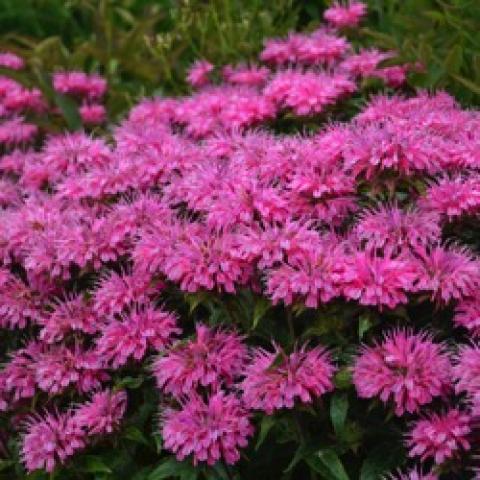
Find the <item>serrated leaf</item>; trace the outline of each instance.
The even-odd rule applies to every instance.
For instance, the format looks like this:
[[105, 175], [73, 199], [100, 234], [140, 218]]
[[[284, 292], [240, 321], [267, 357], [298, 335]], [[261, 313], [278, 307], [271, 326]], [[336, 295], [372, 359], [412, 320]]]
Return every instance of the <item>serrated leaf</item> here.
[[347, 416], [348, 408], [348, 398], [346, 394], [336, 394], [332, 396], [330, 406], [330, 417], [336, 434], [339, 435], [344, 430], [345, 422]]
[[322, 475], [325, 480], [350, 480], [336, 452], [331, 449], [323, 449], [316, 452], [314, 455], [307, 458], [307, 463], [313, 470]]

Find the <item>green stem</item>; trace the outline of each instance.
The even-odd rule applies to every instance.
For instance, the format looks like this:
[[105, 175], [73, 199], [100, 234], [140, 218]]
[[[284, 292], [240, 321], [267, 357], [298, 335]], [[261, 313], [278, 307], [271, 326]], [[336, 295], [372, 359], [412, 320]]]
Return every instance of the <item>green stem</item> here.
[[295, 336], [295, 332], [293, 322], [293, 318], [292, 311], [290, 307], [287, 307], [286, 315], [287, 317], [287, 322], [291, 339], [292, 344], [296, 343], [295, 342], [296, 337]]

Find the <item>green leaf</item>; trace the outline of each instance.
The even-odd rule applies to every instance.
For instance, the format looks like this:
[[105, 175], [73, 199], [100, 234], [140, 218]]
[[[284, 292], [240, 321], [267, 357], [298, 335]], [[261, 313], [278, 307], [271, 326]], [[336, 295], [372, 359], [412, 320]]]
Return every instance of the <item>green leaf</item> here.
[[54, 93], [54, 99], [55, 103], [62, 113], [67, 123], [69, 129], [73, 131], [78, 130], [82, 128], [82, 123], [81, 118], [78, 111], [78, 107], [74, 100], [64, 95], [58, 93]]
[[362, 315], [359, 317], [358, 330], [358, 336], [359, 340], [362, 340], [365, 333], [373, 326], [373, 323], [370, 315]]
[[265, 440], [268, 434], [271, 429], [275, 424], [275, 418], [272, 416], [264, 416], [261, 421], [259, 437], [255, 446], [255, 450], [258, 450]]
[[331, 449], [323, 449], [318, 451], [314, 455], [307, 458], [307, 463], [314, 471], [318, 473], [326, 480], [350, 480], [337, 454]]
[[112, 471], [105, 463], [101, 457], [92, 455], [88, 455], [84, 457], [85, 464], [83, 468], [83, 471], [91, 473], [112, 473]]
[[351, 377], [352, 377], [350, 369], [348, 367], [344, 367], [337, 372], [334, 378], [334, 382], [336, 387], [339, 389], [347, 389], [352, 385], [352, 381]]
[[452, 77], [469, 89], [472, 92], [478, 95], [480, 95], [480, 84], [477, 84], [467, 79], [457, 75], [452, 75]]
[[150, 473], [147, 480], [160, 480], [176, 478], [180, 478], [180, 480], [196, 480], [197, 476], [197, 471], [192, 464], [187, 461], [181, 462], [176, 461], [174, 458], [170, 458], [165, 461], [158, 467]]
[[135, 377], [127, 376], [122, 378], [116, 383], [116, 387], [121, 388], [137, 389], [138, 388], [142, 385], [144, 381], [144, 377], [140, 376], [141, 377]]
[[463, 62], [463, 50], [460, 44], [455, 44], [450, 50], [447, 55], [444, 63], [445, 69], [449, 74], [456, 74], [459, 72]]
[[153, 436], [155, 443], [157, 454], [161, 453], [163, 449], [163, 437], [159, 433], [155, 433], [151, 436]]
[[6, 470], [7, 469], [11, 467], [15, 462], [12, 460], [0, 460], [0, 471]]
[[150, 446], [150, 444], [148, 440], [145, 436], [137, 427], [133, 426], [128, 426], [124, 431], [122, 437], [132, 441], [136, 443], [144, 444], [145, 445]]
[[388, 472], [393, 470], [398, 467], [403, 463], [404, 453], [402, 448], [385, 448], [384, 445], [380, 445], [372, 450], [370, 454], [363, 463], [360, 475], [360, 480], [376, 480]]
[[333, 426], [336, 434], [339, 435], [344, 430], [345, 422], [347, 416], [348, 406], [348, 398], [346, 394], [340, 394], [336, 393], [331, 399], [330, 408], [330, 415]]
[[270, 301], [262, 297], [258, 299], [257, 299], [255, 303], [254, 310], [253, 314], [252, 329], [255, 329], [258, 325], [259, 322], [264, 316], [271, 306], [271, 305]]

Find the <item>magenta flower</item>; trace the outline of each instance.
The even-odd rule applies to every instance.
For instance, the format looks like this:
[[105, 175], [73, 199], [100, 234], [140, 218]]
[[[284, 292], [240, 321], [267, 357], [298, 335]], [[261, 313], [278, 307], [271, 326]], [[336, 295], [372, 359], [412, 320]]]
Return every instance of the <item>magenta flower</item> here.
[[403, 211], [397, 207], [380, 205], [375, 209], [364, 211], [361, 215], [359, 221], [354, 228], [354, 235], [367, 250], [374, 252], [381, 250], [388, 256], [397, 254], [405, 250], [414, 252], [439, 242], [441, 237], [441, 230], [439, 224], [439, 219], [436, 214], [417, 211]]
[[211, 396], [206, 402], [197, 395], [193, 395], [182, 403], [181, 410], [168, 409], [163, 412], [161, 429], [165, 448], [175, 453], [178, 460], [182, 460], [192, 454], [194, 466], [203, 461], [211, 465], [222, 459], [228, 464], [235, 464], [240, 458], [239, 449], [247, 446], [249, 437], [253, 435], [253, 428], [250, 423], [248, 414], [239, 401], [234, 395], [220, 392]]
[[398, 305], [408, 302], [407, 293], [416, 291], [421, 272], [418, 262], [408, 257], [389, 258], [377, 256], [371, 253], [362, 251], [356, 251], [349, 255], [345, 255], [342, 259], [335, 259], [338, 266], [334, 278], [344, 297], [351, 300], [357, 300], [360, 304], [377, 306], [381, 308], [385, 306], [392, 309]]
[[127, 307], [135, 303], [140, 304], [147, 303], [150, 296], [154, 294], [155, 290], [151, 283], [151, 276], [141, 271], [135, 271], [131, 273], [126, 273], [121, 275], [113, 271], [104, 275], [100, 280], [97, 288], [94, 293], [93, 309], [100, 316], [109, 316], [120, 313]]
[[379, 397], [382, 402], [393, 402], [396, 416], [402, 416], [406, 411], [410, 413], [418, 412], [421, 406], [429, 403], [436, 397], [443, 396], [451, 390], [452, 367], [443, 345], [434, 343], [430, 335], [424, 333], [416, 334], [403, 330], [395, 330], [386, 334], [382, 343], [376, 343], [371, 347], [363, 347], [360, 355], [355, 361], [353, 368], [353, 382], [360, 398], [370, 398]]
[[265, 82], [270, 73], [269, 69], [265, 67], [261, 67], [253, 65], [249, 66], [242, 65], [236, 66], [227, 65], [222, 70], [222, 74], [226, 82], [233, 84], [252, 86], [262, 86]]
[[54, 343], [63, 340], [66, 335], [73, 331], [79, 331], [88, 334], [93, 334], [98, 331], [102, 323], [98, 317], [94, 314], [91, 304], [85, 300], [82, 296], [72, 296], [66, 295], [63, 301], [59, 299], [51, 304], [51, 311], [44, 315], [38, 322], [42, 327], [38, 338], [47, 343]]
[[93, 100], [97, 100], [103, 97], [107, 89], [107, 83], [105, 79], [98, 75], [94, 74], [89, 75], [80, 71], [72, 71], [70, 72], [58, 72], [53, 75], [53, 85], [55, 90], [61, 93], [78, 96], [82, 98], [87, 98]]
[[408, 435], [407, 444], [410, 457], [420, 457], [422, 461], [432, 457], [437, 465], [442, 464], [444, 461], [458, 456], [461, 451], [468, 451], [470, 448], [468, 437], [471, 431], [470, 425], [470, 417], [457, 409], [452, 409], [447, 412], [440, 415], [434, 414], [419, 420], [414, 423], [412, 428]]
[[480, 347], [475, 344], [468, 346], [462, 346], [459, 351], [453, 368], [453, 372], [456, 382], [455, 388], [457, 393], [464, 392], [472, 395], [480, 391]]
[[11, 52], [0, 52], [0, 67], [7, 68], [13, 70], [20, 70], [24, 68], [25, 64], [23, 59], [17, 55]]
[[39, 469], [43, 469], [51, 473], [58, 464], [64, 464], [68, 458], [74, 455], [78, 451], [85, 447], [85, 437], [82, 431], [73, 420], [71, 413], [61, 414], [47, 414], [43, 417], [39, 415], [31, 417], [26, 424], [26, 432], [22, 440], [21, 449], [21, 456], [26, 468], [30, 472]]
[[187, 80], [190, 85], [194, 87], [200, 87], [204, 86], [209, 83], [208, 75], [213, 71], [214, 67], [211, 63], [205, 60], [197, 60], [190, 68], [187, 75]]
[[475, 297], [477, 292], [480, 287], [480, 262], [465, 248], [450, 247], [449, 250], [439, 246], [422, 255], [422, 273], [418, 287], [419, 290], [426, 290], [432, 292], [432, 298], [443, 303], [447, 303], [453, 300], [460, 300], [471, 297]]
[[480, 300], [477, 295], [473, 298], [462, 300], [458, 303], [455, 309], [455, 314], [453, 320], [457, 326], [466, 328], [473, 336], [478, 337], [480, 336]]
[[336, 2], [324, 12], [324, 19], [333, 26], [337, 28], [354, 27], [358, 26], [361, 19], [366, 15], [367, 9], [367, 5], [362, 2], [354, 0], [350, 0], [344, 5], [338, 2]]
[[100, 104], [90, 104], [86, 103], [81, 105], [79, 109], [79, 113], [83, 123], [87, 125], [99, 125], [105, 122], [106, 118], [106, 110], [104, 106]]
[[164, 356], [160, 356], [155, 362], [153, 368], [158, 387], [166, 393], [172, 394], [177, 397], [189, 394], [199, 386], [217, 388], [223, 384], [230, 385], [242, 374], [246, 361], [247, 351], [241, 337], [235, 333], [218, 330], [213, 330], [202, 324], [196, 324], [196, 338], [185, 343], [181, 342], [174, 344]]
[[119, 425], [124, 415], [127, 404], [127, 396], [126, 392], [122, 390], [115, 392], [104, 390], [94, 394], [89, 402], [79, 405], [75, 410], [71, 418], [72, 423], [88, 435], [102, 435], [112, 433]]
[[425, 473], [420, 468], [416, 468], [408, 471], [404, 473], [400, 472], [389, 476], [387, 480], [438, 480], [439, 476], [431, 472]]
[[284, 408], [293, 408], [296, 400], [302, 403], [311, 403], [317, 398], [333, 389], [332, 379], [335, 369], [328, 353], [324, 348], [319, 346], [309, 350], [304, 346], [288, 355], [283, 352], [280, 347], [274, 345], [274, 351], [271, 352], [260, 348], [254, 351], [251, 361], [244, 370], [245, 377], [241, 384], [244, 403], [248, 408], [263, 410], [270, 415], [276, 410]]
[[126, 364], [130, 357], [139, 362], [145, 355], [149, 347], [159, 351], [165, 348], [170, 341], [172, 336], [181, 332], [177, 325], [176, 316], [171, 313], [156, 309], [150, 305], [135, 308], [129, 313], [123, 314], [120, 320], [113, 320], [101, 329], [101, 336], [97, 340], [97, 354], [107, 364], [115, 368]]

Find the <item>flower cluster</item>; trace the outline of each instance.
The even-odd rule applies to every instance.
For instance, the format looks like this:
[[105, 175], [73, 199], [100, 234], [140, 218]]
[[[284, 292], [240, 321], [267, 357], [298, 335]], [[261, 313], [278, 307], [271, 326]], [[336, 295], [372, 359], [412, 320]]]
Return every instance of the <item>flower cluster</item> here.
[[[52, 470], [101, 438], [122, 430], [122, 418], [127, 415], [127, 378], [132, 372], [155, 376], [159, 412], [158, 428], [166, 450], [195, 464], [236, 463], [254, 435], [257, 420], [269, 416], [259, 431], [262, 442], [278, 416], [282, 421], [281, 435], [304, 439], [304, 427], [316, 434], [329, 428], [322, 405], [330, 404], [335, 431], [323, 438], [334, 438], [341, 429], [333, 407], [348, 397], [332, 393], [351, 373], [352, 385], [347, 396], [362, 399], [346, 413], [359, 416], [341, 440], [341, 452], [370, 414], [395, 414], [395, 431], [403, 427], [410, 456], [419, 462], [397, 478], [435, 479], [437, 470], [466, 468], [462, 461], [475, 446], [472, 440], [480, 413], [480, 346], [461, 341], [465, 333], [480, 336], [480, 259], [466, 242], [476, 234], [468, 225], [476, 221], [480, 203], [480, 113], [462, 109], [447, 93], [374, 96], [351, 118], [331, 123], [336, 107], [362, 88], [362, 78], [378, 77], [394, 88], [401, 87], [411, 66], [390, 64], [395, 54], [372, 49], [356, 51], [339, 30], [356, 26], [366, 11], [362, 2], [335, 3], [324, 15], [329, 24], [309, 33], [267, 40], [257, 64], [226, 65], [215, 75], [215, 66], [204, 60], [194, 63], [187, 75], [194, 92], [186, 97], [144, 99], [104, 138], [83, 132], [61, 133], [44, 138], [26, 115], [50, 108], [39, 92], [0, 76], [0, 329], [13, 339], [0, 370], [0, 410], [12, 436], [22, 431], [21, 456], [27, 470]], [[101, 76], [62, 71], [53, 75], [54, 90], [79, 102], [84, 124], [103, 123], [106, 82]], [[291, 124], [306, 119], [313, 124], [327, 120], [317, 131], [289, 134]], [[303, 424], [292, 411], [313, 414], [321, 429]], [[2, 54], [0, 66], [22, 68], [21, 59]], [[389, 324], [391, 317], [407, 322], [406, 327]], [[21, 427], [17, 419], [27, 411], [31, 414]], [[366, 332], [364, 347], [353, 349]], [[447, 337], [455, 328], [457, 345]]]

